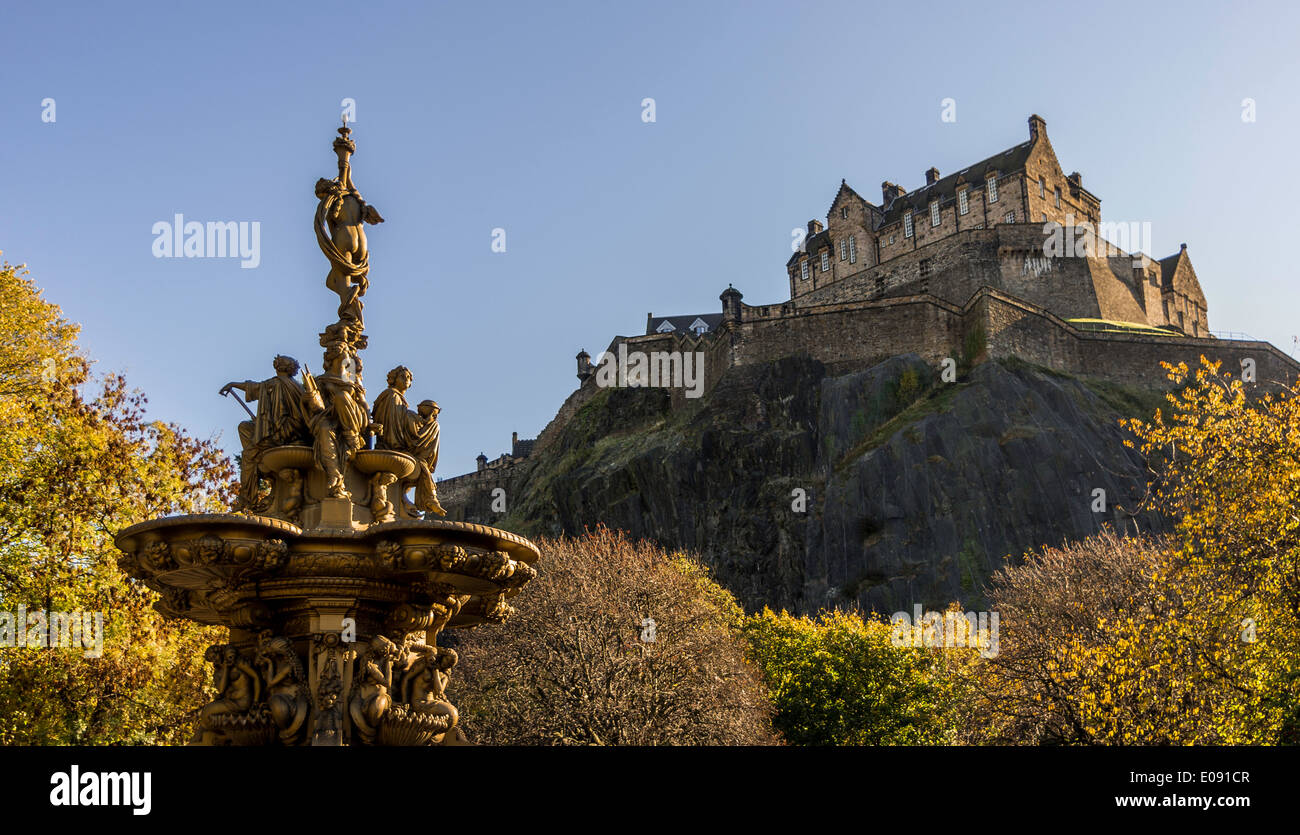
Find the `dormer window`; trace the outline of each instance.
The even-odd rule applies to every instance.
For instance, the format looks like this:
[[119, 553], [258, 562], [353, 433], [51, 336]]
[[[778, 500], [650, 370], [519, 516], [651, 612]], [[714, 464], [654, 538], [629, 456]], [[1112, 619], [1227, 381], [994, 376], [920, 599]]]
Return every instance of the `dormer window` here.
[[904, 233], [905, 237], [911, 237], [913, 233], [913, 228], [912, 211], [904, 212]]
[[697, 318], [691, 325], [689, 329], [698, 336], [700, 336], [709, 331], [709, 326], [701, 318]]
[[940, 223], [940, 205], [938, 200], [930, 202], [930, 219], [932, 227], [937, 227]]
[[986, 180], [986, 191], [988, 203], [996, 203], [998, 199], [997, 184], [997, 180], [996, 175], [991, 175]]
[[675, 329], [674, 325], [668, 320], [664, 320], [656, 329], [656, 333], [666, 333], [673, 332]]
[[850, 263], [856, 263], [856, 245], [855, 236], [849, 236], [849, 259]]
[[807, 259], [802, 259], [800, 263], [801, 269], [801, 280], [807, 280], [809, 277], [809, 268]]
[[820, 269], [823, 273], [831, 271], [830, 270], [829, 252], [823, 249], [820, 255]]
[[958, 193], [958, 204], [959, 214], [963, 215], [967, 214], [969, 210], [968, 191], [964, 189]]

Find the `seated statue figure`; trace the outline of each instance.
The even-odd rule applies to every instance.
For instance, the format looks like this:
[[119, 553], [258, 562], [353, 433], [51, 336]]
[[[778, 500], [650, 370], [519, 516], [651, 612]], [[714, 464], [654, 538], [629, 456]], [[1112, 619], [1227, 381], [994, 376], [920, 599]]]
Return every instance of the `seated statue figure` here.
[[447, 514], [438, 501], [433, 475], [437, 463], [440, 437], [440, 430], [437, 419], [440, 409], [434, 401], [428, 400], [420, 402], [418, 411], [410, 411], [405, 395], [413, 380], [411, 372], [405, 366], [398, 366], [388, 373], [388, 387], [376, 398], [372, 414], [374, 423], [381, 426], [377, 447], [407, 453], [417, 460], [417, 471], [415, 477], [415, 508], [442, 516]]
[[276, 376], [262, 381], [229, 382], [218, 392], [224, 396], [234, 389], [242, 391], [247, 401], [257, 401], [256, 419], [241, 422], [237, 428], [242, 447], [240, 462], [241, 473], [239, 493], [233, 509], [257, 509], [258, 495], [258, 465], [261, 454], [272, 447], [310, 442], [311, 435], [308, 429], [308, 416], [304, 402], [307, 392], [295, 378], [300, 366], [294, 358], [281, 355], [273, 360]]

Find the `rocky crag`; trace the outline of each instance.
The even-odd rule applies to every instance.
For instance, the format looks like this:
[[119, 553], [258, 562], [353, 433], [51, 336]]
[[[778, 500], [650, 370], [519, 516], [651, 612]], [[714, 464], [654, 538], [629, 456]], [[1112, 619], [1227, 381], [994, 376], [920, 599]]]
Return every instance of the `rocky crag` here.
[[961, 602], [967, 609], [983, 607], [985, 580], [1011, 556], [1096, 532], [1106, 524], [1126, 532], [1164, 530], [1168, 523], [1149, 513], [1131, 513], [1146, 489], [1145, 469], [1138, 454], [1124, 447], [1120, 417], [1149, 415], [1160, 402], [1160, 393], [1076, 378], [1013, 360], [984, 361], [949, 383], [917, 355], [903, 355], [852, 373], [832, 373], [816, 359], [795, 357], [730, 369], [707, 398], [674, 409], [665, 389], [605, 389], [579, 408], [553, 441], [511, 473], [502, 493], [485, 486], [456, 497], [451, 517], [539, 533], [575, 533], [600, 523], [699, 554], [749, 609], [765, 605], [808, 613], [830, 606], [859, 606], [884, 613]]

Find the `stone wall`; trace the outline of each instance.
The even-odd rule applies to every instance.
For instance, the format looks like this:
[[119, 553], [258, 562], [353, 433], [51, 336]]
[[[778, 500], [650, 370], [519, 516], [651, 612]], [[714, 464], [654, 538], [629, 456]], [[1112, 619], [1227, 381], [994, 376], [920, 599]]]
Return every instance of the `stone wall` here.
[[984, 291], [969, 310], [985, 327], [989, 357], [1018, 357], [1029, 362], [1075, 374], [1114, 381], [1156, 387], [1169, 385], [1161, 362], [1184, 363], [1194, 370], [1202, 357], [1223, 363], [1222, 371], [1241, 374], [1243, 360], [1253, 360], [1258, 383], [1292, 383], [1300, 374], [1300, 363], [1267, 342], [1185, 337], [1176, 335], [1166, 337], [1135, 334], [1091, 333], [1082, 331], [1045, 310], [995, 291]]

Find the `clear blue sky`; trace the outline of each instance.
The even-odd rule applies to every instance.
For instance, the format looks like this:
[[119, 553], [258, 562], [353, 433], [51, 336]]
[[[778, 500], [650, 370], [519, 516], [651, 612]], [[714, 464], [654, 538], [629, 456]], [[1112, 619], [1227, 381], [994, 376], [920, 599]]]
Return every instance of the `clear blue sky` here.
[[[370, 229], [372, 287], [367, 299], [366, 379], [372, 398], [397, 362], [413, 368], [415, 398], [435, 397], [443, 407], [442, 477], [473, 469], [473, 456], [505, 451], [512, 430], [534, 437], [576, 384], [574, 354], [601, 351], [613, 335], [642, 332], [646, 315], [719, 311], [718, 293], [731, 282], [754, 304], [786, 299], [790, 229], [825, 213], [842, 177], [871, 200], [885, 178], [915, 189], [931, 164], [946, 173], [1027, 139], [1027, 115], [1041, 114], [1065, 169], [1081, 171], [1108, 219], [1151, 222], [1159, 258], [1187, 243], [1208, 299], [1211, 328], [1248, 332], [1291, 351], [1299, 299], [1293, 246], [1300, 217], [1293, 176], [1300, 140], [1300, 8], [1296, 4], [982, 3], [310, 3], [6, 3], [0, 6], [0, 190], [0, 248], [11, 263], [26, 263], [51, 300], [84, 326], [83, 342], [103, 370], [121, 370], [151, 398], [151, 413], [236, 448], [237, 406], [215, 394], [224, 381], [269, 376], [277, 352], [320, 366], [317, 332], [334, 320], [335, 297], [322, 285], [327, 267], [311, 233], [315, 180], [336, 174], [331, 145], [343, 97], [356, 99], [355, 182], [388, 221]], [[190, 220], [261, 222], [261, 265], [242, 270], [237, 260], [154, 259], [152, 225], [178, 213]], [[507, 253], [490, 251], [492, 228], [506, 229]], [[940, 121], [940, 101], [957, 101], [957, 122]], [[1243, 124], [1241, 101], [1256, 99], [1257, 122]], [[644, 97], [656, 99], [656, 123], [640, 120]], [[56, 122], [43, 123], [41, 101], [55, 98]]]

